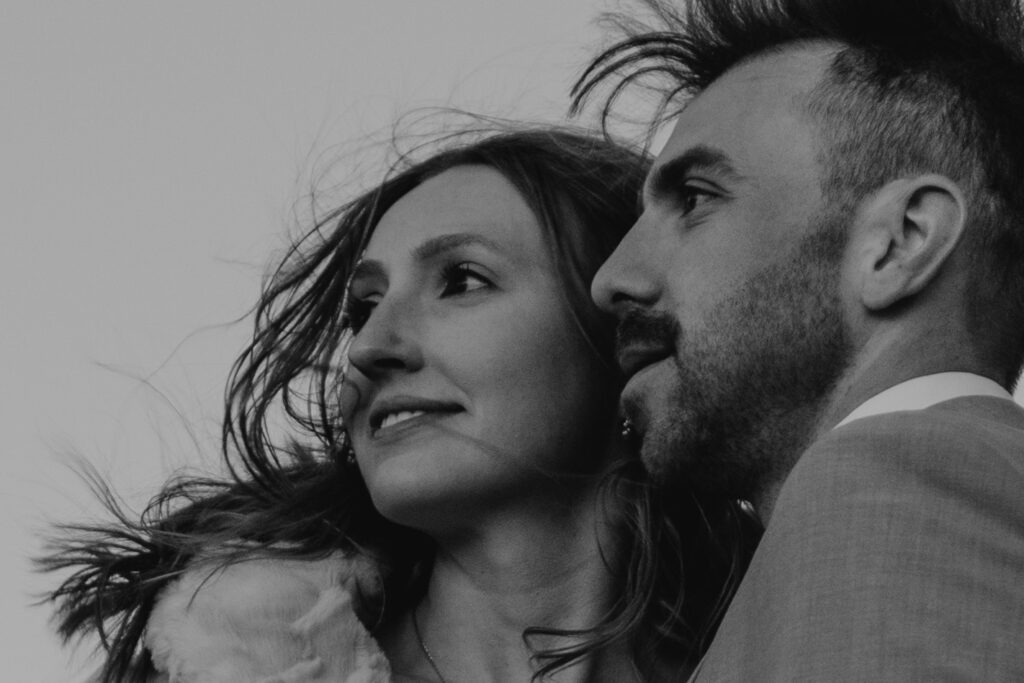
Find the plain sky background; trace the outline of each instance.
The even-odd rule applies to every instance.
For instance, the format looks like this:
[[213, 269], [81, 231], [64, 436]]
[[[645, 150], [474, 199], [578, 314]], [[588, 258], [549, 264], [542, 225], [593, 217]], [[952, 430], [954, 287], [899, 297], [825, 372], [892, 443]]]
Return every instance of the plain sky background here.
[[230, 326], [254, 301], [265, 265], [305, 214], [311, 177], [336, 160], [334, 179], [346, 183], [347, 154], [369, 134], [386, 134], [396, 117], [418, 106], [453, 105], [493, 115], [558, 119], [565, 113], [569, 83], [602, 38], [594, 20], [604, 0], [339, 0], [332, 2], [115, 2], [40, 3], [18, 0], [0, 8], [0, 214], [4, 223], [0, 238], [0, 382], [4, 473], [0, 481], [0, 529], [4, 542], [0, 612], [0, 679], [45, 683], [81, 680], [83, 657], [70, 658], [46, 628], [47, 610], [30, 607], [31, 597], [53, 582], [30, 574], [28, 560], [48, 519], [80, 519], [96, 510], [82, 483], [70, 475], [64, 453], [74, 450], [90, 459], [134, 505], [141, 504], [169, 471], [185, 463], [213, 462], [224, 375], [248, 334], [248, 323]]
[[[134, 505], [140, 505], [170, 471], [184, 464], [214, 463], [223, 383], [229, 364], [246, 339], [249, 323], [230, 325], [253, 303], [266, 262], [305, 217], [310, 180], [335, 161], [333, 179], [345, 184], [353, 152], [368, 136], [386, 134], [396, 117], [418, 106], [453, 105], [494, 115], [556, 119], [565, 113], [568, 85], [603, 37], [593, 21], [607, 0], [338, 0], [334, 2], [50, 3], [8, 0], [0, 11], [0, 217], [0, 309], [4, 318], [0, 338], [0, 421], [4, 447], [4, 473], [0, 480], [0, 532], [3, 536], [0, 679], [60, 683], [82, 679], [83, 657], [72, 658], [46, 629], [46, 609], [30, 607], [32, 596], [53, 583], [30, 574], [28, 561], [48, 520], [82, 519], [96, 510], [82, 483], [69, 474], [66, 453], [74, 450], [92, 461]], [[367, 173], [376, 175], [371, 147]]]

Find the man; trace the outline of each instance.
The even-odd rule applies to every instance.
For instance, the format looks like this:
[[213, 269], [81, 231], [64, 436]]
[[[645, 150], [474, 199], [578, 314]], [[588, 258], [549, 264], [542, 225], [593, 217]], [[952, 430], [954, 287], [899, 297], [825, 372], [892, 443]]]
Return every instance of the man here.
[[622, 407], [643, 439], [642, 458], [656, 481], [750, 500], [766, 525], [766, 534], [697, 674], [696, 681], [1024, 680], [1024, 411], [1010, 399], [1024, 356], [1024, 27], [1017, 3], [1006, 0], [693, 0], [677, 11], [656, 0], [647, 0], [667, 26], [647, 33], [637, 29], [597, 59], [576, 86], [577, 106], [600, 84], [615, 79], [607, 116], [621, 87], [653, 75], [667, 78], [664, 105], [689, 96], [644, 188], [644, 214], [594, 280], [596, 302], [620, 318], [620, 361], [628, 377]]

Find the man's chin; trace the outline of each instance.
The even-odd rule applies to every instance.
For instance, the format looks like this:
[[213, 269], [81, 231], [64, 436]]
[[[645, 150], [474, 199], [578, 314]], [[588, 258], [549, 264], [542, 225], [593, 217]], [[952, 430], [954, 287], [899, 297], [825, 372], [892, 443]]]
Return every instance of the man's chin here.
[[638, 425], [641, 437], [640, 458], [652, 483], [659, 487], [676, 487], [690, 478], [689, 471], [692, 465], [688, 460], [691, 450], [688, 445], [684, 426], [686, 415], [654, 415], [646, 414], [643, 422]]
[[655, 445], [645, 440], [641, 445], [640, 456], [641, 460], [650, 482], [659, 489], [673, 489], [684, 479], [683, 468], [679, 460], [668, 453], [659, 445]]
[[709, 428], [708, 415], [695, 408], [696, 396], [683, 397], [680, 387], [657, 394], [645, 393], [641, 402], [636, 395], [623, 399], [624, 412], [634, 424], [640, 439], [640, 458], [652, 484], [665, 491], [691, 490], [703, 494], [737, 496], [741, 488], [737, 484], [743, 473], [735, 471], [729, 460], [726, 445], [714, 437], [715, 430]]
[[658, 487], [673, 487], [688, 476], [687, 471], [690, 465], [687, 461], [690, 450], [686, 443], [686, 435], [683, 421], [687, 416], [678, 413], [668, 414], [665, 403], [655, 408], [658, 412], [650, 412], [646, 404], [624, 403], [624, 411], [633, 424], [640, 442], [639, 456], [651, 482]]

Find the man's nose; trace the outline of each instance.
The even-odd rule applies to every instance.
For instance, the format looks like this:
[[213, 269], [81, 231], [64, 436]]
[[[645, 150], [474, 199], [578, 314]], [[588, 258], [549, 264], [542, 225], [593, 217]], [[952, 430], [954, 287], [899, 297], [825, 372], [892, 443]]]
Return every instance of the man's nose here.
[[625, 308], [638, 306], [651, 306], [659, 298], [657, 248], [652, 249], [651, 236], [647, 235], [649, 228], [642, 218], [629, 231], [608, 259], [597, 272], [591, 286], [591, 297], [601, 309], [614, 314], [620, 314]]

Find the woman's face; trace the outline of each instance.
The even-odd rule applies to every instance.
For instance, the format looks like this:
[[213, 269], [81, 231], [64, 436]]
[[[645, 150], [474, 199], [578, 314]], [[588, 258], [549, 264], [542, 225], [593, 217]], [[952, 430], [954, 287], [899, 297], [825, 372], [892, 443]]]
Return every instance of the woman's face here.
[[473, 165], [452, 168], [422, 183], [394, 204], [382, 217], [352, 278], [349, 298], [354, 330], [343, 410], [360, 467], [377, 508], [392, 520], [420, 528], [514, 505], [557, 491], [557, 475], [592, 473], [602, 467], [617, 400], [612, 385], [573, 320], [536, 217], [511, 183], [490, 167]]

